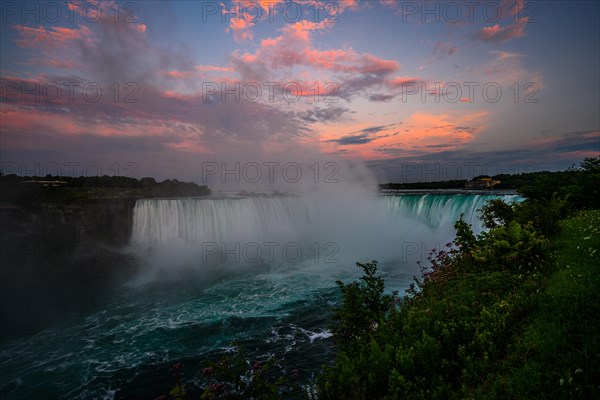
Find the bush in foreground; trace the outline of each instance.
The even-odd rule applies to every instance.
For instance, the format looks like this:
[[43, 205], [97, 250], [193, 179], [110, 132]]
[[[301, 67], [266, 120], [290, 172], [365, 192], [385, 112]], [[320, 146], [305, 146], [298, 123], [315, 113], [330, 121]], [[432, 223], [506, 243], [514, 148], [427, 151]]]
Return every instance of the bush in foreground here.
[[[325, 369], [317, 384], [319, 399], [440, 399], [463, 398], [486, 377], [495, 373], [498, 363], [507, 355], [509, 343], [521, 331], [527, 316], [531, 313], [534, 295], [541, 286], [542, 276], [539, 272], [543, 261], [547, 243], [530, 225], [522, 226], [514, 222], [496, 227], [478, 237], [474, 235], [462, 218], [456, 225], [458, 238], [447, 250], [433, 254], [431, 268], [424, 268], [422, 277], [411, 286], [403, 302], [396, 305], [383, 295], [380, 302], [370, 301], [379, 306], [384, 305], [388, 308], [369, 315], [376, 324], [367, 325], [365, 319], [360, 319], [363, 328], [354, 330], [362, 334], [338, 337], [341, 351], [335, 364]], [[347, 310], [356, 307], [356, 299], [367, 298], [375, 292], [383, 293], [383, 282], [376, 276], [375, 263], [360, 265], [365, 272], [364, 285], [354, 283], [342, 286], [344, 298], [342, 306], [336, 310], [336, 318], [344, 325], [354, 326], [355, 322]], [[347, 297], [349, 287], [353, 288], [351, 297]]]

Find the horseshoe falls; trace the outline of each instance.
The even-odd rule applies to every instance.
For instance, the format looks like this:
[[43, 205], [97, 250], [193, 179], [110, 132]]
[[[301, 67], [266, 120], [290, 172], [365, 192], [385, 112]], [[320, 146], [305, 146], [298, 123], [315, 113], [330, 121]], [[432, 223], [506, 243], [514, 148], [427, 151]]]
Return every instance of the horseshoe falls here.
[[[404, 290], [418, 272], [417, 261], [424, 261], [431, 250], [440, 248], [454, 238], [453, 224], [462, 214], [477, 232], [483, 230], [476, 213], [489, 200], [499, 198], [512, 202], [521, 200], [518, 196], [483, 194], [428, 194], [419, 195], [359, 196], [352, 198], [305, 196], [146, 199], [138, 200], [133, 211], [131, 237], [127, 250], [134, 254], [138, 272], [136, 276], [111, 289], [102, 299], [56, 324], [41, 327], [36, 333], [8, 341], [0, 346], [0, 398], [106, 399], [153, 398], [172, 389], [169, 368], [176, 363], [183, 363], [190, 378], [200, 371], [206, 358], [214, 359], [230, 352], [233, 342], [241, 344], [252, 359], [261, 360], [274, 356], [283, 373], [296, 369], [302, 372], [301, 380], [308, 384], [323, 364], [333, 359], [332, 341], [328, 326], [332, 308], [340, 299], [335, 280], [350, 281], [361, 275], [354, 262], [377, 260], [388, 290]], [[46, 354], [41, 363], [38, 354]]]

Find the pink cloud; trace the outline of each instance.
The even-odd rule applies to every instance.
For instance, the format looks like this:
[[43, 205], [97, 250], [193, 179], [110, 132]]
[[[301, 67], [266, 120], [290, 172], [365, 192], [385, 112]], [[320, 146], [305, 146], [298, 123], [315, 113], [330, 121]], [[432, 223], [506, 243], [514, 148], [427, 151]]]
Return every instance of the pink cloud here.
[[417, 78], [409, 77], [396, 77], [392, 79], [388, 81], [388, 82], [390, 86], [396, 88], [400, 87], [404, 87], [409, 84], [417, 84], [421, 81]]
[[[229, 20], [229, 25], [226, 31], [233, 32], [234, 38], [239, 44], [254, 39], [254, 34], [253, 29], [256, 24], [262, 21], [272, 18], [281, 12], [280, 6], [286, 3], [284, 0], [233, 0], [231, 8], [227, 9], [222, 4], [222, 12]], [[347, 10], [358, 10], [360, 7], [358, 0], [337, 0], [337, 2], [332, 2], [324, 3], [317, 0], [296, 0], [295, 3], [300, 6], [301, 12], [307, 14], [314, 13], [316, 9], [322, 10], [325, 6], [324, 14], [327, 14], [321, 22], [313, 22], [306, 20], [298, 21], [293, 25], [300, 24], [304, 25], [304, 30], [321, 30], [331, 26], [335, 19], [341, 14]]]
[[[232, 8], [228, 10], [222, 3], [222, 11], [224, 15], [229, 15], [229, 26], [227, 32], [232, 30], [235, 42], [242, 43], [254, 39], [253, 27], [258, 20], [268, 18], [274, 12], [277, 5], [283, 1], [279, 0], [233, 0]], [[253, 12], [261, 13], [253, 16]]]
[[[174, 70], [164, 71], [161, 73], [171, 78], [182, 79], [203, 79], [209, 77], [209, 73], [229, 73], [235, 71], [230, 67], [225, 67], [209, 65], [197, 65], [191, 70]], [[212, 79], [218, 79], [218, 77]]]
[[362, 144], [347, 146], [332, 143], [331, 136], [336, 139], [337, 135], [326, 135], [325, 146], [328, 151], [335, 152], [341, 148], [346, 150], [349, 154], [368, 159], [382, 159], [409, 155], [421, 152], [432, 153], [457, 149], [473, 141], [478, 133], [486, 129], [487, 113], [477, 113], [462, 115], [415, 113], [404, 119], [402, 124], [393, 124], [378, 131], [376, 136]]
[[502, 0], [500, 5], [502, 12], [502, 17], [509, 19], [513, 18], [516, 22], [524, 13], [525, 5], [525, 0]]
[[400, 64], [395, 60], [384, 59], [368, 53], [359, 53], [350, 47], [331, 49], [320, 49], [315, 47], [313, 43], [313, 32], [320, 30], [323, 24], [303, 21], [285, 26], [281, 31], [280, 35], [262, 40], [257, 50], [253, 52], [238, 50], [231, 55], [231, 66], [239, 76], [240, 81], [285, 82], [301, 82], [310, 80], [314, 82], [334, 82], [340, 90], [335, 91], [337, 97], [348, 99], [360, 93], [380, 87], [388, 89], [386, 80], [395, 72], [400, 69]]
[[347, 8], [352, 10], [356, 10], [360, 7], [359, 6], [358, 0], [340, 0], [340, 11], [343, 11]]
[[16, 44], [21, 47], [28, 48], [49, 49], [55, 49], [66, 46], [70, 42], [78, 40], [89, 40], [92, 35], [91, 30], [86, 26], [80, 24], [79, 29], [73, 29], [61, 27], [55, 27], [47, 28], [40, 26], [36, 28], [23, 25], [14, 25], [13, 28], [19, 33], [20, 38], [16, 40]]
[[381, 59], [368, 53], [358, 54], [352, 48], [325, 50], [320, 50], [313, 47], [311, 39], [311, 31], [318, 29], [319, 24], [303, 21], [285, 27], [282, 34], [278, 37], [265, 39], [261, 41], [259, 49], [254, 53], [234, 53], [234, 60], [250, 66], [261, 66], [272, 70], [276, 70], [283, 67], [293, 67], [299, 65], [337, 72], [365, 74], [387, 74], [397, 71], [400, 67], [397, 61]]
[[514, 23], [503, 27], [498, 24], [489, 27], [485, 27], [471, 34], [471, 39], [479, 40], [490, 43], [501, 44], [506, 42], [526, 35], [525, 28], [528, 21], [528, 17], [523, 17]]
[[217, 72], [229, 72], [233, 71], [233, 68], [229, 67], [224, 67], [208, 65], [198, 65], [195, 67], [198, 71]]
[[385, 6], [393, 9], [398, 7], [398, 1], [396, 0], [379, 0], [379, 2]]
[[252, 29], [254, 23], [245, 20], [241, 18], [232, 18], [230, 21], [230, 28], [233, 32], [234, 38], [237, 42], [243, 42], [254, 39], [254, 35]]

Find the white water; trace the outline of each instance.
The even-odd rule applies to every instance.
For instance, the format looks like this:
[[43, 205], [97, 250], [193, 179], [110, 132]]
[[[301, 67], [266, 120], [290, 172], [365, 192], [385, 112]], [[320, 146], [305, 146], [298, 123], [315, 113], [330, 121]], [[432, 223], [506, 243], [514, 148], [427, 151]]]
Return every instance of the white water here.
[[[20, 338], [0, 347], [0, 398], [23, 400], [42, 398], [70, 399], [142, 398], [115, 392], [127, 384], [151, 388], [169, 377], [168, 366], [176, 362], [202, 360], [229, 347], [232, 342], [248, 343], [255, 357], [275, 356], [284, 366], [314, 372], [334, 356], [329, 345], [328, 316], [338, 291], [334, 282], [338, 279], [348, 282], [357, 278], [360, 272], [353, 264], [377, 259], [388, 290], [404, 290], [418, 271], [414, 260], [423, 260], [431, 249], [453, 239], [453, 223], [464, 212], [465, 219], [476, 224], [476, 210], [494, 196], [454, 195], [428, 195], [424, 196], [388, 196], [348, 199], [344, 201], [320, 197], [286, 198], [190, 199], [139, 200], [135, 207], [132, 238], [142, 253], [142, 264], [149, 269], [145, 280], [160, 283], [136, 288], [120, 288], [95, 310], [67, 319], [62, 325], [48, 328], [31, 337]], [[247, 267], [244, 259], [219, 269], [219, 275], [205, 277], [213, 262], [222, 267], [218, 254], [202, 263], [202, 243], [225, 243], [228, 251], [247, 240], [261, 244], [268, 240], [281, 243], [297, 243], [305, 253], [300, 260], [292, 262], [279, 254], [275, 261], [260, 260], [258, 267], [231, 272], [231, 267]], [[162, 285], [164, 276], [191, 266], [196, 278]], [[326, 259], [331, 249], [324, 248], [328, 242], [338, 246], [333, 258]], [[316, 259], [312, 246], [316, 241], [320, 251]], [[156, 374], [157, 368], [163, 368], [165, 376]], [[503, 199], [513, 202], [519, 198], [512, 196]], [[156, 398], [158, 391], [143, 398]]]
[[[150, 255], [155, 265], [167, 263], [172, 270], [179, 259], [198, 268], [210, 263], [245, 265], [249, 264], [297, 261], [311, 258], [317, 262], [332, 261], [353, 265], [355, 261], [364, 261], [376, 258], [383, 262], [393, 260], [409, 261], [423, 260], [423, 255], [454, 238], [454, 223], [462, 215], [478, 234], [482, 229], [477, 212], [489, 199], [502, 198], [509, 202], [517, 201], [519, 196], [471, 195], [436, 195], [370, 196], [336, 201], [332, 198], [312, 197], [261, 197], [214, 199], [206, 198], [168, 199], [146, 199], [137, 201], [134, 211], [132, 241], [143, 255]], [[415, 245], [420, 251], [409, 260], [408, 253], [414, 253]]]

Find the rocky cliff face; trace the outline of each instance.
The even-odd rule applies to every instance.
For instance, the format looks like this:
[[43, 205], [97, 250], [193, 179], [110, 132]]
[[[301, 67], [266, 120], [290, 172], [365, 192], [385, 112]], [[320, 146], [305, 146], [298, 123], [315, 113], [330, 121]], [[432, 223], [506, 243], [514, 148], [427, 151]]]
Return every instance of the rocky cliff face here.
[[45, 229], [59, 229], [70, 235], [73, 239], [82, 240], [88, 240], [92, 239], [104, 243], [117, 246], [126, 246], [131, 232], [133, 210], [136, 199], [108, 199], [85, 204], [42, 204], [40, 212], [35, 215], [35, 224]]
[[9, 204], [0, 204], [0, 326], [0, 340], [21, 335], [25, 332], [34, 332], [44, 325], [51, 323], [90, 302], [97, 302], [112, 286], [135, 273], [137, 265], [135, 248], [128, 246], [132, 223], [132, 214], [136, 199], [107, 199], [84, 203], [67, 204], [55, 203], [43, 203], [34, 210], [28, 210]]

